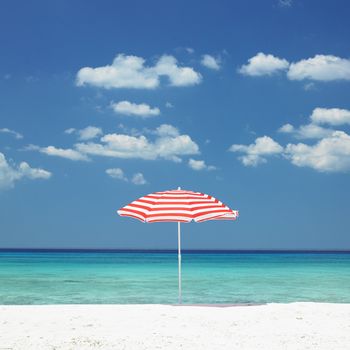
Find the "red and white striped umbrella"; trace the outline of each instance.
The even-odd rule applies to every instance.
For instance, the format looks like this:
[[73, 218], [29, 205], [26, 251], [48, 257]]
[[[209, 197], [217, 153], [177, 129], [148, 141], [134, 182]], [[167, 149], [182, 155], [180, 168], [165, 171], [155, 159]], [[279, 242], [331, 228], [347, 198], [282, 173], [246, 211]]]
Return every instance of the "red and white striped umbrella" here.
[[238, 215], [238, 211], [232, 210], [215, 198], [207, 194], [185, 190], [172, 190], [152, 193], [138, 199], [117, 211], [119, 215], [135, 218], [141, 221], [150, 223], [155, 222], [189, 222], [193, 220], [196, 222], [201, 222], [209, 220], [235, 220]]
[[181, 303], [181, 239], [180, 222], [186, 223], [191, 221], [200, 222], [211, 220], [235, 220], [238, 216], [238, 211], [231, 209], [218, 200], [211, 196], [203, 193], [178, 189], [176, 190], [163, 191], [149, 194], [134, 201], [117, 211], [119, 215], [134, 218], [146, 223], [161, 222], [178, 222], [178, 267], [179, 303]]

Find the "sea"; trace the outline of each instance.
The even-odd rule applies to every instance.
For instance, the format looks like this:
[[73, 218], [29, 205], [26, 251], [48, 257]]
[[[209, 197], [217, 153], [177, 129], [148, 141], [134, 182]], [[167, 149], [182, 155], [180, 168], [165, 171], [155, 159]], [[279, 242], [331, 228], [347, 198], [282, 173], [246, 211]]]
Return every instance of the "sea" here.
[[[178, 304], [178, 259], [176, 251], [134, 251], [128, 250], [116, 251], [104, 250], [100, 251], [62, 250], [0, 250], [0, 304], [154, 304]], [[187, 304], [245, 304], [309, 302], [350, 303], [350, 252], [333, 252], [223, 251], [184, 251], [182, 255], [182, 303]]]

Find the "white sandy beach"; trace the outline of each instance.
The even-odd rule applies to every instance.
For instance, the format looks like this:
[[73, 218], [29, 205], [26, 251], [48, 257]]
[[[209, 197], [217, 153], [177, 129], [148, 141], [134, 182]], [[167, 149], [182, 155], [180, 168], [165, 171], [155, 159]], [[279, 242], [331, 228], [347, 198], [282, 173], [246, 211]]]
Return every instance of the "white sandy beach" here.
[[350, 349], [350, 304], [292, 303], [290, 304], [274, 304], [250, 306], [232, 306], [228, 307], [206, 306], [137, 305], [55, 305], [33, 306], [0, 306], [0, 349], [40, 350], [61, 349], [182, 349], [238, 349], [242, 350], [267, 349], [292, 349], [343, 350]]

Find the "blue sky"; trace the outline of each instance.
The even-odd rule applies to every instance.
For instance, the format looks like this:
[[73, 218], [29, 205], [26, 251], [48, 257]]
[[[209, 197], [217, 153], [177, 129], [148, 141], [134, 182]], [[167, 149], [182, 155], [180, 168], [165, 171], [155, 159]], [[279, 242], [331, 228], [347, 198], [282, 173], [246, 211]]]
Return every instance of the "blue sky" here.
[[0, 247], [113, 248], [177, 248], [176, 224], [144, 224], [117, 216], [115, 210], [147, 193], [180, 187], [213, 195], [234, 209], [240, 210], [240, 218], [235, 222], [213, 222], [183, 225], [183, 248], [195, 249], [350, 249], [349, 223], [350, 163], [350, 53], [348, 17], [350, 6], [347, 1], [325, 1], [272, 0], [268, 1], [88, 1], [32, 2], [2, 1], [0, 13]]

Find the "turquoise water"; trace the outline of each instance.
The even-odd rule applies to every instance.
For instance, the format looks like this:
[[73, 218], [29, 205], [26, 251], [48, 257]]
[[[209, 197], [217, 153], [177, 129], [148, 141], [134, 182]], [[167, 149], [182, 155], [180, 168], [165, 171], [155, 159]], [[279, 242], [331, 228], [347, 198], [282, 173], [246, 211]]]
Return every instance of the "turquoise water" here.
[[[177, 303], [177, 255], [172, 253], [108, 252], [89, 253], [63, 252], [0, 252], [0, 304], [35, 304], [100, 303], [106, 304], [115, 303], [119, 304], [132, 303]], [[185, 253], [182, 257], [183, 303], [259, 303], [305, 301], [350, 303], [350, 254], [290, 253]]]

